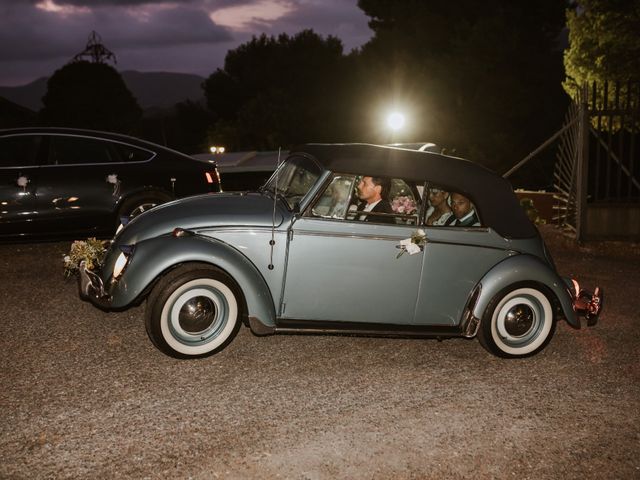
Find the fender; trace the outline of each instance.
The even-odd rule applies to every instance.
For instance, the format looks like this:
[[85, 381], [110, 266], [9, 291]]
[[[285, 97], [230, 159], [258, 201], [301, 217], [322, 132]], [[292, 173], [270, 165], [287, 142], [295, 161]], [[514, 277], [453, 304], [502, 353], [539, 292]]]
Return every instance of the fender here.
[[513, 284], [523, 282], [534, 282], [544, 285], [554, 294], [560, 305], [565, 318], [569, 324], [576, 328], [580, 328], [580, 323], [573, 308], [573, 302], [566, 283], [552, 268], [540, 259], [532, 255], [521, 254], [507, 258], [488, 271], [480, 281], [481, 288], [479, 296], [473, 308], [473, 314], [477, 319], [482, 319], [487, 307], [490, 302], [499, 292]]
[[[108, 293], [111, 297], [110, 309], [123, 309], [139, 299], [140, 295], [165, 272], [180, 264], [191, 262], [207, 263], [223, 270], [233, 278], [241, 289], [246, 301], [248, 317], [254, 316], [267, 326], [275, 326], [275, 308], [270, 290], [262, 276], [250, 260], [237, 250], [224, 242], [211, 238], [197, 235], [178, 237], [166, 235], [145, 240], [135, 245], [135, 250], [121, 278], [115, 282], [104, 282], [111, 285]], [[111, 274], [103, 271], [103, 277]]]

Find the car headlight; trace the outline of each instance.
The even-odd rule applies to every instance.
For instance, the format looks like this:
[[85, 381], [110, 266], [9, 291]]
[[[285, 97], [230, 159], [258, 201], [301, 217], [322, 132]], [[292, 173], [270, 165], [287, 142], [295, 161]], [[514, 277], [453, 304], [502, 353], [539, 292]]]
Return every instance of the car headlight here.
[[121, 251], [114, 265], [112, 278], [115, 280], [121, 276], [129, 262], [131, 257], [133, 253], [133, 246], [124, 245], [119, 247]]

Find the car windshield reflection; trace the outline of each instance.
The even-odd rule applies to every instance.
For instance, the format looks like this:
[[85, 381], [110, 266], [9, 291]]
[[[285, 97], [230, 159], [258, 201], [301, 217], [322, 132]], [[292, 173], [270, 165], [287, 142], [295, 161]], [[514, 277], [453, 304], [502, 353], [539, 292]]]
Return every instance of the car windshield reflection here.
[[301, 201], [315, 184], [323, 171], [316, 162], [308, 158], [299, 156], [294, 156], [285, 161], [277, 170], [267, 183], [263, 189], [282, 196], [291, 211], [294, 209], [295, 204]]

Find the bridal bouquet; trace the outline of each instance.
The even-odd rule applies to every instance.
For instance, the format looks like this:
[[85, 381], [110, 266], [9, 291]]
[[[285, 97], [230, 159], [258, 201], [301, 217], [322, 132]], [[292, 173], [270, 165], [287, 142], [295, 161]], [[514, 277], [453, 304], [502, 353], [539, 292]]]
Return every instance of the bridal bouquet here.
[[392, 210], [397, 213], [410, 215], [416, 211], [416, 203], [411, 197], [405, 196], [399, 196], [394, 198], [391, 204]]

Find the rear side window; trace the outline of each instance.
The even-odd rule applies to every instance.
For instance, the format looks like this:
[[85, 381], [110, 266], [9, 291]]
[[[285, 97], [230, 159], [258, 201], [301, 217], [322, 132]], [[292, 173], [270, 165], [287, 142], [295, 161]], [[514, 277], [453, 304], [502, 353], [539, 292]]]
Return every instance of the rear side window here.
[[112, 146], [116, 151], [120, 162], [139, 162], [151, 160], [155, 155], [155, 153], [147, 150], [145, 150], [125, 144], [113, 143]]
[[86, 164], [91, 164], [110, 163], [118, 161], [116, 154], [109, 147], [109, 142], [89, 138], [68, 136], [50, 136], [49, 159], [49, 163], [55, 165]]
[[14, 135], [0, 138], [0, 167], [18, 167], [33, 166], [37, 165], [38, 150], [41, 142], [42, 137], [38, 135]]
[[477, 227], [481, 226], [480, 216], [475, 205], [472, 200], [456, 190], [433, 184], [429, 184], [427, 197], [428, 199], [425, 223], [426, 225], [435, 227], [439, 226]]

